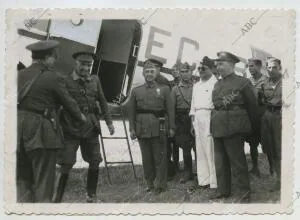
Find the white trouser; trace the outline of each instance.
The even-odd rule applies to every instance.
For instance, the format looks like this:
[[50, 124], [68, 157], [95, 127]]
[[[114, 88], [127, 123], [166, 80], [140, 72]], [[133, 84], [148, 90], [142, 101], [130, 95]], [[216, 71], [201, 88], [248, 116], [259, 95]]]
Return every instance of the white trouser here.
[[202, 186], [210, 184], [210, 188], [216, 188], [217, 186], [215, 166], [214, 159], [214, 150], [213, 139], [210, 133], [210, 128], [211, 110], [200, 109], [195, 112], [193, 127], [195, 131], [196, 153], [197, 157], [197, 169], [198, 185]]

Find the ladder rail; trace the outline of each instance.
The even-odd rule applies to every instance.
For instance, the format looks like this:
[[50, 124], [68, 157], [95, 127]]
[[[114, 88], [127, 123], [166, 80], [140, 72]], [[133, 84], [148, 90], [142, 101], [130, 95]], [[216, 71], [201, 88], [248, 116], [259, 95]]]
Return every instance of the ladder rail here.
[[105, 167], [109, 183], [110, 184], [111, 184], [111, 180], [109, 170], [107, 165], [106, 150], [105, 152], [104, 142], [102, 137], [103, 137], [102, 133], [101, 122], [99, 128], [100, 138], [101, 146], [103, 154], [104, 162]]
[[[122, 122], [123, 128], [125, 132], [125, 136], [123, 137], [113, 137], [103, 136], [102, 133], [101, 122], [100, 125], [100, 135], [101, 147], [103, 152], [103, 156], [104, 162], [105, 167], [109, 183], [110, 184], [112, 183], [108, 165], [113, 164], [131, 164], [135, 180], [137, 180], [137, 177], [135, 168], [132, 154], [129, 139], [129, 137], [125, 120], [124, 115], [124, 111], [122, 106], [121, 108], [121, 112], [120, 116], [122, 117]], [[127, 148], [129, 153], [130, 159], [129, 161], [107, 161], [107, 158], [104, 144], [104, 140], [110, 140], [115, 139], [119, 140], [121, 139], [125, 140], [126, 139]]]
[[128, 147], [129, 154], [131, 162], [134, 175], [135, 180], [137, 179], [136, 172], [133, 160], [131, 149], [129, 140], [127, 128], [124, 117], [124, 111], [122, 106], [121, 109], [121, 113], [123, 117], [122, 116], [122, 120], [125, 132], [127, 145]]

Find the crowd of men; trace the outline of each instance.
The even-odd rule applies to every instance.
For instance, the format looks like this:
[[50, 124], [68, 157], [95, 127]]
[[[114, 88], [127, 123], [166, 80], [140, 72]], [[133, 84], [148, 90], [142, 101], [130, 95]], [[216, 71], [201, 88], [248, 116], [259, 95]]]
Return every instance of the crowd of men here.
[[133, 88], [128, 109], [131, 139], [138, 139], [141, 150], [145, 177], [147, 185], [146, 192], [163, 193], [167, 188], [167, 180], [174, 172], [170, 163], [178, 170], [179, 166], [179, 148], [182, 148], [183, 155], [184, 171], [180, 180], [181, 184], [194, 179], [192, 163], [192, 148], [195, 153], [197, 173], [197, 186], [187, 190], [191, 192], [198, 189], [211, 189], [215, 192], [210, 199], [223, 199], [231, 196], [231, 177], [235, 178], [238, 188], [237, 202], [249, 203], [251, 194], [248, 167], [245, 154], [244, 143], [249, 142], [253, 168], [249, 171], [260, 178], [260, 173], [258, 162], [258, 146], [261, 142], [263, 151], [267, 156], [270, 166], [271, 175], [275, 169], [277, 179], [276, 184], [270, 187], [270, 191], [280, 190], [281, 138], [282, 77], [280, 60], [272, 57], [267, 59], [266, 66], [269, 76], [261, 74], [262, 61], [252, 58], [248, 60], [248, 67], [252, 77], [248, 79], [235, 73], [235, 65], [240, 62], [239, 58], [231, 53], [224, 51], [217, 53], [217, 59], [211, 59], [205, 56], [197, 69], [201, 78], [197, 81], [193, 80], [192, 67], [187, 63], [177, 63], [173, 68], [173, 75], [175, 79], [173, 85], [159, 73], [163, 64], [157, 60], [150, 59], [145, 62], [143, 73], [145, 80], [145, 85]]
[[[250, 172], [260, 177], [257, 146], [261, 143], [263, 151], [268, 157], [271, 173], [276, 172], [277, 181], [272, 190], [280, 190], [281, 150], [281, 126], [282, 84], [281, 61], [275, 58], [268, 58], [267, 63], [268, 77], [261, 73], [262, 61], [257, 59], [248, 59], [248, 67], [252, 76], [250, 80], [235, 73], [235, 65], [241, 60], [231, 52], [218, 52], [215, 60], [205, 56], [197, 69], [200, 77], [197, 81], [192, 74], [193, 67], [186, 63], [177, 63], [173, 68], [174, 83], [172, 84], [160, 74], [162, 63], [157, 60], [149, 59], [145, 61], [143, 69], [145, 84], [132, 89], [127, 107], [131, 138], [139, 140], [147, 192], [159, 194], [167, 190], [167, 181], [179, 168], [179, 147], [183, 151], [184, 171], [179, 181], [183, 183], [194, 179], [192, 155], [192, 149], [195, 153], [197, 174], [197, 185], [189, 191], [211, 188], [215, 193], [211, 199], [222, 199], [231, 196], [231, 176], [236, 179], [240, 193], [239, 202], [250, 202], [250, 190], [249, 175], [244, 148], [245, 140], [249, 143], [253, 167]], [[98, 76], [90, 74], [95, 54], [87, 52], [79, 52], [72, 55], [75, 61], [74, 71], [66, 77], [60, 76], [54, 69], [56, 52], [59, 42], [51, 40], [30, 44], [26, 48], [32, 52], [32, 65], [18, 71], [18, 114], [17, 165], [17, 202], [62, 202], [70, 171], [76, 162], [76, 156], [79, 146], [83, 158], [89, 165], [87, 173], [87, 202], [96, 202], [99, 165], [102, 160], [99, 141], [100, 127], [99, 118], [103, 115], [110, 133], [114, 135], [114, 127]], [[60, 165], [59, 174], [56, 178], [56, 164]]]

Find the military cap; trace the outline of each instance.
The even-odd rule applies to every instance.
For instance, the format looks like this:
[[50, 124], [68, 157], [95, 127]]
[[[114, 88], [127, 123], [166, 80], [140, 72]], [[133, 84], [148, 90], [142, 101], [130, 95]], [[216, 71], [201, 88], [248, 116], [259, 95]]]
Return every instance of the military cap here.
[[213, 68], [215, 67], [214, 60], [213, 60], [206, 56], [205, 55], [200, 63], [200, 66], [206, 66], [212, 69]]
[[179, 70], [185, 69], [190, 70], [191, 69], [191, 65], [190, 67], [189, 63], [185, 62], [186, 63], [180, 63], [182, 64], [178, 67], [181, 68]]
[[35, 43], [30, 44], [25, 48], [33, 52], [39, 52], [50, 51], [57, 47], [58, 47], [59, 43], [58, 41], [54, 40], [41, 40], [43, 41], [39, 41]]
[[35, 59], [44, 59], [47, 55], [51, 55], [53, 52], [55, 48], [59, 46], [59, 42], [54, 40], [42, 40], [44, 41], [39, 41], [35, 43], [31, 44], [30, 43], [27, 47], [26, 45], [26, 49], [30, 50], [32, 53], [32, 58]]
[[217, 61], [224, 61], [234, 63], [234, 64], [240, 62], [240, 59], [235, 55], [229, 52], [223, 51], [217, 53], [218, 58], [214, 60]]
[[253, 58], [249, 58], [248, 60], [248, 64], [253, 63], [256, 65], [262, 66], [262, 61], [259, 59]]
[[274, 57], [268, 57], [266, 61], [266, 66], [268, 66], [268, 63], [276, 62], [277, 63], [280, 65], [281, 65], [281, 61], [278, 59]]
[[86, 52], [82, 51], [81, 52], [77, 52], [72, 55], [73, 58], [80, 61], [89, 62], [93, 62], [97, 57], [94, 53], [90, 52]]
[[158, 60], [154, 59], [147, 59], [144, 63], [144, 67], [162, 67], [163, 65], [163, 63]]

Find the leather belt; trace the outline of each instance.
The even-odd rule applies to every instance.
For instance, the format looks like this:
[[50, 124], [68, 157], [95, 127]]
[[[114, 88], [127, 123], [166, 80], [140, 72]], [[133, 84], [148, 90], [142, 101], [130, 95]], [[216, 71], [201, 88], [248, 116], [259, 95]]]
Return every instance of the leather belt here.
[[36, 109], [24, 108], [18, 108], [18, 110], [31, 112], [37, 114], [41, 115], [47, 118], [48, 118], [52, 117], [50, 116], [51, 112], [51, 109], [47, 108], [43, 110]]
[[190, 110], [191, 109], [178, 108], [178, 110], [177, 108], [175, 112], [178, 114], [189, 114]]
[[165, 115], [165, 111], [163, 110], [155, 110], [141, 109], [137, 109], [137, 114], [152, 114], [156, 116], [157, 117], [164, 117]]
[[280, 106], [267, 106], [266, 109], [270, 112], [277, 112], [281, 111], [282, 107]]
[[223, 106], [215, 107], [215, 110], [220, 111], [232, 110], [236, 110], [245, 109], [245, 106], [243, 105], [231, 105], [227, 106]]
[[85, 106], [80, 106], [80, 109], [82, 113], [86, 114], [91, 113], [95, 113], [95, 106], [83, 105]]

